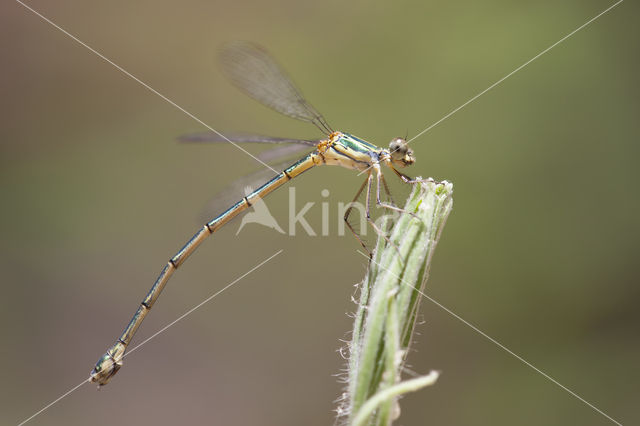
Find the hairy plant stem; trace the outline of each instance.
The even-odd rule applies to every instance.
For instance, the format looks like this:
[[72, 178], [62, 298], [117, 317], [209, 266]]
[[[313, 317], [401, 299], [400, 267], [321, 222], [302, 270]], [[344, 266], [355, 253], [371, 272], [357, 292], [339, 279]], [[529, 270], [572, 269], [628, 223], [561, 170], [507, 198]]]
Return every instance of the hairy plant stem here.
[[445, 181], [441, 183], [426, 180], [415, 184], [402, 213], [397, 217], [386, 217], [382, 228], [388, 233], [391, 244], [383, 237], [379, 237], [365, 278], [360, 288], [360, 299], [356, 313], [349, 350], [347, 392], [338, 413], [346, 416], [348, 425], [390, 425], [399, 415], [398, 399], [402, 394], [414, 391], [434, 383], [438, 376], [437, 372], [402, 382], [401, 375], [415, 326], [419, 302], [427, 279], [432, 256], [452, 206], [453, 185]]

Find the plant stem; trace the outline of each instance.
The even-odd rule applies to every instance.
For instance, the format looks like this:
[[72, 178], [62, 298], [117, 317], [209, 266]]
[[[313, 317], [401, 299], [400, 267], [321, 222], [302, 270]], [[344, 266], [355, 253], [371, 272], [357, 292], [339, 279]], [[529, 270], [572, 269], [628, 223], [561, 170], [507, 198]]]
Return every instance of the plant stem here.
[[453, 184], [446, 182], [438, 183], [427, 180], [415, 184], [402, 213], [396, 218], [386, 217], [381, 228], [389, 233], [390, 245], [384, 237], [379, 237], [369, 265], [369, 269], [360, 289], [360, 300], [356, 314], [349, 350], [347, 395], [340, 412], [348, 416], [348, 425], [390, 425], [399, 414], [398, 397], [405, 393], [433, 384], [437, 378], [437, 373], [433, 372], [427, 376], [401, 382], [401, 375], [415, 325], [421, 293], [427, 280], [431, 259], [444, 225], [452, 207]]
[[428, 386], [433, 385], [436, 381], [439, 375], [438, 371], [432, 371], [427, 375], [404, 381], [381, 391], [369, 399], [360, 409], [352, 422], [353, 426], [359, 426], [363, 425], [377, 408], [381, 404], [389, 400], [406, 393], [416, 391]]

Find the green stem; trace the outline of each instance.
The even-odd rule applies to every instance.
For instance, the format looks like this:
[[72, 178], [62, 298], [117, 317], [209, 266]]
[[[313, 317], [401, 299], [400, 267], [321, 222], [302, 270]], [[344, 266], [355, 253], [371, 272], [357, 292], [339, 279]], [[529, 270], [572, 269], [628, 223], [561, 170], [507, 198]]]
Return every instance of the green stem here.
[[427, 375], [404, 381], [386, 389], [378, 393], [372, 397], [363, 405], [354, 418], [352, 422], [352, 426], [359, 426], [364, 425], [381, 403], [386, 402], [406, 393], [413, 392], [434, 384], [439, 376], [439, 372], [433, 371]]
[[[407, 389], [400, 384], [402, 370], [415, 325], [421, 293], [428, 277], [429, 266], [434, 250], [452, 206], [452, 183], [425, 181], [415, 184], [403, 210], [413, 214], [401, 214], [395, 219], [387, 218], [382, 228], [389, 232], [390, 245], [384, 237], [379, 237], [362, 287], [350, 345], [348, 394], [344, 405], [340, 411], [347, 414], [349, 424], [364, 421], [371, 425], [390, 425], [393, 420], [398, 389]], [[365, 405], [367, 414], [365, 420], [355, 416], [362, 416]], [[388, 395], [384, 399], [379, 395]]]

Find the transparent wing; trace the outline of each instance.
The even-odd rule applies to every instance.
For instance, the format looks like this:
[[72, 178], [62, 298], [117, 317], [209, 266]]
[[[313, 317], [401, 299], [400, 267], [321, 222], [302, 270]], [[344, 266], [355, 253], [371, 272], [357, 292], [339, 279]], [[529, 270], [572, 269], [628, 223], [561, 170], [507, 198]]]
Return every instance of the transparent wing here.
[[202, 132], [200, 133], [187, 134], [178, 137], [178, 141], [183, 142], [201, 142], [222, 143], [226, 143], [230, 140], [234, 142], [243, 143], [290, 144], [301, 144], [314, 147], [321, 141], [319, 140], [311, 140], [276, 137], [244, 133], [225, 133], [224, 135], [226, 139], [214, 132]]
[[304, 121], [310, 122], [317, 126], [323, 133], [328, 134], [333, 131], [323, 117], [307, 102], [286, 73], [264, 48], [254, 43], [246, 42], [235, 42], [227, 45], [220, 53], [220, 64], [223, 71], [233, 84], [251, 97], [265, 105], [285, 115]]
[[[271, 169], [263, 168], [255, 172], [235, 180], [235, 181], [214, 195], [206, 204], [201, 213], [201, 217], [199, 218], [199, 222], [209, 221], [223, 212], [232, 205], [239, 201], [251, 191], [256, 189], [276, 175]], [[273, 166], [278, 171], [286, 169], [294, 161], [288, 161]]]
[[309, 147], [304, 145], [285, 145], [270, 149], [269, 149], [259, 153], [257, 156], [262, 161], [269, 163], [293, 156], [294, 154], [299, 155], [300, 152], [305, 151], [309, 151]]
[[275, 161], [303, 151], [307, 151], [316, 147], [321, 140], [308, 140], [266, 136], [260, 135], [241, 133], [229, 133], [225, 134], [228, 140], [221, 137], [220, 135], [214, 132], [203, 132], [184, 135], [179, 137], [177, 141], [189, 143], [228, 143], [229, 140], [239, 143], [280, 144], [282, 145], [262, 152], [256, 155], [261, 160], [267, 162]]

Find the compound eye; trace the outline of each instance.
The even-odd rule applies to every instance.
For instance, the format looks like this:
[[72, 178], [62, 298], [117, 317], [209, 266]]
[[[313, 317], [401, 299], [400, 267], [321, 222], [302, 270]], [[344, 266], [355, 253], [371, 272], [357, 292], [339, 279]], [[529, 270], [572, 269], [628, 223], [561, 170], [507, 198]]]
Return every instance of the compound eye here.
[[395, 138], [393, 139], [392, 139], [389, 145], [389, 149], [392, 151], [398, 151], [403, 150], [406, 146], [406, 142], [404, 139], [400, 138]]
[[392, 157], [397, 158], [402, 158], [409, 150], [406, 140], [402, 138], [399, 137], [392, 139], [389, 145], [389, 149]]

